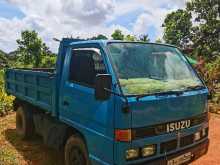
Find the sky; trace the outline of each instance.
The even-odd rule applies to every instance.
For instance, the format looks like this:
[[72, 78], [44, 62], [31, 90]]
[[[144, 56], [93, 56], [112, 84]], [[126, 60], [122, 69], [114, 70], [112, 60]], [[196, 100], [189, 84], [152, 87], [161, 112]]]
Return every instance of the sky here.
[[151, 41], [153, 42], [158, 38], [162, 38], [163, 30], [161, 26], [166, 15], [171, 12], [185, 7], [185, 0], [0, 0], [0, 49], [6, 52], [14, 51], [17, 48], [16, 39], [20, 38], [21, 30], [36, 30], [40, 36], [53, 52], [57, 52], [59, 44], [52, 39], [55, 38], [62, 39], [62, 37], [75, 37], [86, 38], [98, 35], [99, 34], [103, 34], [111, 38], [111, 35], [115, 29], [120, 29], [125, 34], [129, 34], [137, 36], [145, 34], [149, 35]]

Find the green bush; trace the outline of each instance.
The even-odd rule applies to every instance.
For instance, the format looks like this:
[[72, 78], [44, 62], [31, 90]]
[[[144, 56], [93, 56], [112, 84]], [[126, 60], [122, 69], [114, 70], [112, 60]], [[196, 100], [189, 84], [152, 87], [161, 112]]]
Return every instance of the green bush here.
[[206, 79], [208, 82], [209, 87], [213, 93], [214, 96], [212, 101], [216, 104], [220, 104], [220, 56], [218, 57], [217, 57], [215, 61], [208, 63], [206, 66], [207, 71], [206, 75]]
[[210, 83], [215, 83], [220, 81], [220, 56], [218, 57], [213, 61], [210, 62], [206, 64], [205, 68], [206, 72], [205, 75], [206, 80]]
[[220, 104], [220, 54], [218, 54], [218, 55], [214, 60], [206, 61], [204, 66], [200, 66], [202, 67], [196, 69], [199, 69], [200, 73], [204, 79], [209, 89], [212, 93], [213, 95], [213, 99], [210, 101], [216, 105]]
[[12, 110], [13, 102], [14, 97], [10, 96], [7, 96], [6, 92], [5, 94], [4, 85], [4, 71], [2, 70], [0, 70], [0, 114], [1, 116], [5, 114], [6, 113], [7, 113]]
[[54, 55], [49, 56], [48, 54], [48, 56], [44, 56], [42, 59], [40, 66], [40, 67], [45, 68], [54, 68], [55, 66], [56, 60], [56, 56]]

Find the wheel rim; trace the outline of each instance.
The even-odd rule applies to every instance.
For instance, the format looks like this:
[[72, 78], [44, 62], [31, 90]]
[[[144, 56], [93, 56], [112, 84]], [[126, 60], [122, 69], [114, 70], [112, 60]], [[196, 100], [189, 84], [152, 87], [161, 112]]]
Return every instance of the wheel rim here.
[[84, 156], [82, 151], [78, 148], [76, 147], [72, 147], [69, 153], [69, 159], [72, 165], [86, 165], [86, 161], [85, 156]]

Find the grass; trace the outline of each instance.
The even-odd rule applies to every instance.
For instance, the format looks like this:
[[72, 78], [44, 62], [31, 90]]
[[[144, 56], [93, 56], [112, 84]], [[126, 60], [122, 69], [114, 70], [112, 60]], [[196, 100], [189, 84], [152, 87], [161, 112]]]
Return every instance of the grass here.
[[47, 148], [43, 143], [40, 137], [35, 136], [32, 140], [26, 141], [22, 140], [16, 133], [15, 126], [15, 113], [13, 113], [1, 118], [0, 119], [0, 165], [59, 165], [63, 164], [63, 161], [60, 153], [54, 150]]

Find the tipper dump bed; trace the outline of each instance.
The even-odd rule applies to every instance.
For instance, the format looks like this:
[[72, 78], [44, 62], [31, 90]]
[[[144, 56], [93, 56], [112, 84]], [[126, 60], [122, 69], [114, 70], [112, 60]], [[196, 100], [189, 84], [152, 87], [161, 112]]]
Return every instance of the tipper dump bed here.
[[47, 111], [50, 112], [55, 108], [55, 78], [54, 69], [7, 69], [5, 74], [6, 88], [7, 93], [11, 94], [24, 101], [26, 101]]

